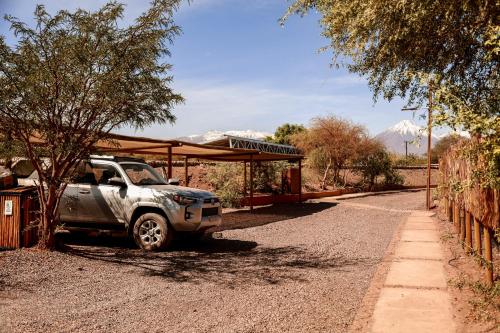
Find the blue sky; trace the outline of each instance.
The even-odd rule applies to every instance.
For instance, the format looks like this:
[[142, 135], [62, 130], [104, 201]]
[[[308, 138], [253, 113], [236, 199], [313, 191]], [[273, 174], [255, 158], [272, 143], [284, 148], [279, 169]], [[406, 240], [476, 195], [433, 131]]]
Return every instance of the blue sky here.
[[[175, 16], [175, 20], [184, 32], [170, 48], [173, 56], [167, 61], [173, 65], [174, 89], [186, 98], [186, 103], [174, 109], [178, 121], [173, 125], [155, 125], [137, 134], [154, 137], [170, 138], [193, 134], [201, 134], [209, 130], [253, 130], [271, 132], [285, 122], [307, 124], [312, 117], [334, 114], [365, 125], [373, 135], [403, 119], [412, 119], [412, 114], [399, 111], [405, 102], [398, 100], [389, 103], [381, 99], [375, 104], [365, 79], [341, 69], [330, 68], [331, 52], [319, 53], [318, 49], [328, 44], [322, 36], [317, 13], [311, 13], [305, 17], [291, 17], [283, 28], [277, 21], [285, 12], [290, 2], [283, 0], [193, 0], [191, 4], [184, 3]], [[11, 14], [28, 22], [31, 18], [36, 3], [43, 3], [52, 14], [57, 10], [78, 8], [94, 9], [107, 2], [98, 0], [0, 0], [0, 15]], [[127, 4], [124, 23], [130, 22], [147, 8], [147, 1], [141, 0], [122, 1]], [[0, 33], [13, 42], [8, 24], [2, 20], [0, 24]], [[134, 134], [134, 129], [121, 129], [123, 133]], [[415, 118], [416, 123], [423, 122]]]

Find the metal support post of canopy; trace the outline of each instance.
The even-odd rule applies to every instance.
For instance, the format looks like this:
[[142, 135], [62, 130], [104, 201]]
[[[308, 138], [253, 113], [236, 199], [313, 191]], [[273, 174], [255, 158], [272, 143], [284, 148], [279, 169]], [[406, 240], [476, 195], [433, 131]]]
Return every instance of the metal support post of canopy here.
[[167, 155], [168, 161], [168, 179], [172, 178], [172, 148], [170, 145], [167, 149], [167, 151], [168, 157]]
[[302, 202], [302, 160], [300, 159], [298, 160], [299, 174], [299, 202]]
[[185, 157], [184, 162], [184, 175], [185, 185], [186, 187], [189, 186], [189, 182], [188, 165], [188, 157]]
[[250, 211], [253, 212], [253, 197], [254, 179], [254, 168], [253, 155], [254, 154], [250, 155]]
[[247, 190], [247, 170], [246, 161], [243, 161], [243, 170], [244, 168], [243, 177], [243, 192], [244, 196], [246, 196]]

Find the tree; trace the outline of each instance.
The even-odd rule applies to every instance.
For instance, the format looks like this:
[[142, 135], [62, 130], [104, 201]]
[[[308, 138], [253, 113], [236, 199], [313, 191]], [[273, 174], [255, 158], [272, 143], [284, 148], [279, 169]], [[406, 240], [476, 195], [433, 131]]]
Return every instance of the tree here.
[[372, 139], [367, 139], [360, 147], [358, 156], [355, 160], [354, 163], [356, 167], [356, 171], [363, 176], [363, 181], [368, 184], [369, 189], [373, 189], [378, 176], [384, 175], [386, 185], [387, 184], [400, 184], [403, 180], [401, 176], [394, 170], [390, 156], [383, 144], [376, 140]]
[[411, 101], [421, 99], [427, 95], [427, 87], [421, 83], [422, 75], [432, 75], [436, 86], [454, 86], [457, 94], [470, 105], [478, 105], [482, 101], [497, 96], [498, 85], [499, 45], [499, 21], [500, 7], [497, 1], [437, 0], [403, 2], [388, 0], [296, 0], [283, 19], [295, 12], [302, 14], [313, 8], [320, 12], [322, 17], [320, 22], [323, 28], [323, 35], [330, 40], [330, 47], [334, 54], [333, 63], [338, 64], [337, 59], [345, 59], [345, 64], [350, 71], [366, 76], [376, 96], [380, 94], [389, 99], [397, 95], [404, 97], [409, 93]]
[[328, 176], [331, 172], [334, 183], [340, 180], [339, 174], [341, 169], [345, 166], [347, 162], [355, 159], [359, 152], [362, 142], [368, 138], [367, 130], [362, 126], [354, 124], [346, 120], [332, 116], [318, 117], [312, 120], [311, 125], [308, 129], [293, 136], [292, 141], [299, 149], [303, 150], [314, 167], [323, 174], [321, 182], [321, 187], [325, 189]]
[[274, 135], [266, 137], [265, 141], [273, 143], [291, 145], [291, 137], [296, 134], [304, 131], [305, 127], [303, 125], [286, 123], [278, 127], [275, 131]]
[[93, 13], [78, 8], [75, 12], [61, 11], [52, 16], [41, 6], [37, 6], [34, 14], [35, 26], [31, 27], [11, 16], [5, 16], [18, 40], [14, 47], [8, 46], [2, 36], [0, 41], [0, 135], [4, 138], [14, 139], [17, 143], [18, 154], [27, 156], [39, 175], [38, 191], [41, 209], [40, 236], [39, 247], [47, 249], [54, 249], [54, 235], [60, 198], [77, 163], [87, 157], [99, 140], [107, 140], [110, 132], [125, 125], [141, 128], [154, 122], [162, 123], [174, 122], [175, 118], [171, 112], [173, 107], [184, 100], [170, 88], [172, 77], [168, 75], [171, 66], [161, 60], [169, 53], [167, 46], [181, 30], [173, 23], [172, 15], [178, 4], [178, 0], [156, 0], [151, 3], [151, 7], [130, 26], [120, 28], [119, 21], [122, 17], [124, 6], [112, 1]]
[[423, 103], [428, 95], [434, 95], [434, 123], [468, 131], [475, 140], [474, 152], [467, 153], [471, 160], [486, 159], [485, 166], [481, 172], [480, 183], [498, 187], [500, 181], [496, 178], [500, 167], [500, 101], [498, 94], [500, 83], [499, 67], [500, 57], [500, 3], [495, 1], [441, 0], [412, 1], [371, 0], [296, 0], [285, 15], [282, 22], [292, 13], [304, 14], [313, 8], [322, 14], [321, 22], [324, 36], [329, 39], [335, 65], [344, 64], [352, 72], [367, 77], [376, 98], [381, 95], [389, 100], [396, 96], [408, 99], [408, 103]]

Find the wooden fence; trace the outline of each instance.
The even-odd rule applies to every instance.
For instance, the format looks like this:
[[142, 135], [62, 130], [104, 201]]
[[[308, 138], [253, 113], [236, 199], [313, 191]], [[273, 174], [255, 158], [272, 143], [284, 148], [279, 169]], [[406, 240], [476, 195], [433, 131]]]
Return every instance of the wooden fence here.
[[453, 223], [460, 240], [467, 254], [477, 256], [485, 270], [485, 280], [487, 284], [492, 285], [495, 278], [493, 264], [492, 245], [495, 241], [494, 235], [500, 226], [500, 191], [497, 189], [480, 187], [474, 179], [476, 171], [480, 169], [483, 161], [479, 160], [475, 163], [463, 157], [462, 153], [468, 144], [464, 142], [450, 149], [440, 162], [440, 177], [439, 192], [444, 202], [445, 213], [448, 220]]

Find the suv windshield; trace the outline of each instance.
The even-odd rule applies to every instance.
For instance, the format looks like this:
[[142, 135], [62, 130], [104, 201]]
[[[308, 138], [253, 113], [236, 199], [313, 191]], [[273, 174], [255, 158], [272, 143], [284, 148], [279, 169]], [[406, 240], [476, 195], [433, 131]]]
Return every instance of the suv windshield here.
[[120, 165], [124, 170], [131, 181], [135, 185], [163, 185], [167, 184], [165, 180], [148, 164], [136, 163], [120, 163]]

